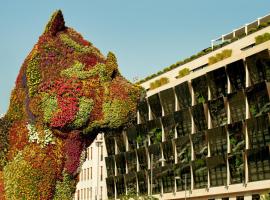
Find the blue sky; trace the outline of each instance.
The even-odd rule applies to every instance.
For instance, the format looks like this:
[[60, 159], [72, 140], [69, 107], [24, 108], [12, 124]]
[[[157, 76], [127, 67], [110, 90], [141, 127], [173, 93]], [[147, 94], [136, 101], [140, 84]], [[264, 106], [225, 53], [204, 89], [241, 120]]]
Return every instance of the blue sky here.
[[57, 9], [62, 9], [65, 19], [66, 25], [72, 27], [83, 35], [85, 39], [90, 41], [106, 55], [108, 51], [112, 51], [117, 55], [120, 70], [125, 77], [132, 81], [134, 77], [143, 78], [193, 54], [209, 46], [211, 40], [234, 29], [269, 13], [270, 13], [270, 0], [228, 0], [224, 1], [208, 0], [201, 1], [199, 0], [138, 0], [134, 1], [120, 0], [111, 1], [99, 0], [57, 0], [59, 1], [51, 0], [42, 1], [30, 0], [10, 0], [8, 1], [0, 0], [0, 53], [1, 57], [0, 70], [0, 113], [6, 112], [8, 106], [10, 94], [20, 67], [27, 55], [36, 43], [53, 11]]

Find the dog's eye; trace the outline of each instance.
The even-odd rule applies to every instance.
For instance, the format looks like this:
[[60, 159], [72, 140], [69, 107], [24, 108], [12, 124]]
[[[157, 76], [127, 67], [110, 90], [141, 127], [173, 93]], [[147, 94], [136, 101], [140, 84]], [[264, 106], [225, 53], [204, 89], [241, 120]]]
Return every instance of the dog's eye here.
[[114, 79], [115, 78], [117, 74], [117, 70], [114, 70], [111, 75], [111, 79]]

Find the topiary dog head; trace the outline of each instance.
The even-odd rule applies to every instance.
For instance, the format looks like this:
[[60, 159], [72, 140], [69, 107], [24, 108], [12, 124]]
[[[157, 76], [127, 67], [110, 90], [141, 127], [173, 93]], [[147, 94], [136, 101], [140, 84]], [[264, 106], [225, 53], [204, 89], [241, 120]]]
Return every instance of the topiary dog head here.
[[[137, 101], [143, 93], [141, 88], [128, 82], [119, 72], [116, 58], [113, 53], [108, 53], [107, 57], [103, 56], [100, 51], [71, 28], [66, 27], [61, 10], [54, 13], [45, 30], [21, 67], [14, 90], [12, 91], [9, 109], [5, 117], [0, 122], [0, 193], [5, 193], [6, 199], [69, 199], [60, 195], [64, 190], [71, 189], [64, 194], [71, 194], [74, 190], [74, 182], [80, 165], [83, 151], [91, 142], [98, 132], [104, 132], [123, 128], [135, 120]], [[5, 197], [0, 195], [0, 199]]]
[[61, 130], [80, 129], [86, 134], [96, 129], [107, 129], [118, 128], [128, 123], [133, 118], [136, 113], [136, 103], [141, 91], [139, 87], [133, 85], [120, 75], [118, 68], [116, 57], [111, 52], [105, 57], [90, 43], [82, 38], [82, 36], [70, 28], [65, 27], [65, 23], [61, 11], [57, 11], [53, 15], [46, 27], [45, 31], [25, 61], [18, 76], [15, 89], [12, 96], [9, 114], [11, 118], [28, 118], [31, 123], [40, 122], [46, 124], [49, 128]]

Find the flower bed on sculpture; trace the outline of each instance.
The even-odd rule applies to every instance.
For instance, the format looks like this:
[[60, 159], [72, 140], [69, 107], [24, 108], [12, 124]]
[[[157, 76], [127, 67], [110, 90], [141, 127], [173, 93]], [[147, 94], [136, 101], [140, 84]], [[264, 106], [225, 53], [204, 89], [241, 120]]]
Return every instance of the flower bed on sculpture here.
[[105, 57], [89, 42], [83, 39], [81, 35], [70, 28], [66, 27], [61, 11], [56, 11], [47, 25], [44, 32], [24, 62], [17, 78], [15, 87], [11, 95], [10, 104], [7, 114], [0, 121], [0, 199], [25, 199], [30, 200], [45, 199], [71, 199], [74, 192], [78, 174], [85, 157], [84, 150], [92, 141], [98, 132], [104, 132], [122, 128], [133, 122], [135, 118], [137, 101], [141, 94], [142, 90], [129, 82], [119, 74], [116, 57], [111, 52]]

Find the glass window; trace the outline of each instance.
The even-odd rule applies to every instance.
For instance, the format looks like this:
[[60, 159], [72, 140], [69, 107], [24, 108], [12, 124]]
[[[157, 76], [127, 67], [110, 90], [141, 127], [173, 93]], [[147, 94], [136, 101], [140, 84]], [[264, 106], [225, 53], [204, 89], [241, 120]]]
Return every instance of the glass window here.
[[191, 125], [192, 125], [191, 121], [191, 117], [189, 109], [183, 109], [185, 110], [181, 110], [174, 113], [174, 117], [175, 125], [178, 137], [187, 135], [191, 133]]
[[169, 165], [162, 167], [162, 180], [163, 192], [166, 193], [173, 192], [174, 190], [174, 172], [172, 168], [172, 165]]
[[101, 144], [101, 151], [100, 160], [103, 161], [103, 146]]
[[208, 99], [208, 85], [206, 75], [204, 75], [199, 77], [198, 77], [192, 80], [192, 82], [191, 82], [195, 96], [197, 104], [198, 103], [203, 103], [207, 101]]
[[144, 99], [138, 103], [138, 109], [140, 117], [140, 123], [144, 123], [148, 121], [149, 117], [149, 113], [148, 115], [149, 111], [148, 106], [146, 99]]
[[236, 200], [244, 200], [244, 196], [238, 196], [237, 195]]
[[255, 84], [261, 82], [265, 80], [269, 81], [270, 79], [270, 63], [269, 54], [268, 50], [264, 50], [262, 51], [246, 58], [246, 61], [248, 68], [251, 81], [252, 84]]
[[184, 137], [180, 137], [174, 140], [175, 141], [175, 145], [177, 153], [177, 157], [178, 163], [185, 163], [190, 161], [191, 159], [191, 145], [189, 136], [182, 136]]
[[211, 156], [222, 155], [226, 155], [227, 153], [227, 133], [225, 127], [226, 126], [221, 126], [223, 127], [212, 128], [214, 129], [208, 129], [207, 132], [208, 139], [210, 147], [210, 152]]
[[[107, 174], [108, 178], [110, 176], [114, 176], [115, 174], [115, 165], [114, 156], [107, 156], [109, 157], [105, 157], [105, 161], [107, 170]], [[91, 174], [91, 180], [92, 178], [92, 172]]]
[[147, 194], [148, 190], [148, 185], [146, 172], [143, 170], [140, 171], [135, 174], [137, 174], [138, 184], [139, 190], [139, 194]]
[[232, 87], [232, 91], [236, 91], [242, 89], [240, 88], [245, 88], [245, 69], [244, 62], [241, 58], [241, 60], [236, 61], [227, 65], [226, 68], [227, 73], [229, 77], [230, 82]]
[[251, 118], [247, 120], [247, 131], [248, 129], [250, 147], [253, 149], [269, 145], [270, 143], [270, 129], [269, 116], [267, 115], [263, 115], [255, 118]]
[[103, 166], [100, 166], [100, 179], [102, 182], [103, 178]]
[[160, 98], [164, 112], [164, 115], [167, 115], [173, 113], [175, 110], [175, 96], [173, 88], [169, 88], [169, 89], [164, 90], [160, 92]]
[[193, 116], [194, 124], [195, 122], [196, 130], [199, 131], [206, 130], [207, 128], [207, 123], [205, 114], [204, 109], [204, 107], [202, 103], [196, 105], [191, 107], [191, 112]]
[[127, 133], [127, 137], [129, 146], [129, 150], [133, 150], [136, 149], [137, 146], [136, 145], [137, 131], [135, 126], [131, 126], [133, 127], [128, 128], [126, 132]]
[[185, 189], [188, 190], [191, 188], [191, 175], [190, 166], [189, 162], [185, 162], [187, 163], [180, 163], [173, 165], [174, 177], [176, 181], [177, 191], [184, 191]]
[[213, 186], [218, 186], [227, 185], [227, 169], [226, 160], [224, 156], [214, 156], [207, 158], [207, 165], [209, 170], [210, 180], [210, 185]]
[[254, 181], [265, 180], [270, 179], [270, 161], [269, 146], [264, 147], [255, 149], [251, 149], [247, 150], [248, 165], [249, 173], [249, 181]]
[[227, 77], [226, 72], [224, 67], [222, 68], [221, 68], [211, 71], [207, 73], [207, 78], [211, 94], [211, 99], [214, 99], [223, 96], [227, 96]]
[[161, 166], [161, 162], [158, 161], [160, 160], [162, 156], [161, 154], [161, 150], [160, 143], [158, 144], [154, 144], [149, 146], [148, 148], [149, 156], [150, 159], [151, 155], [153, 155], [153, 168], [155, 168]]
[[140, 170], [147, 169], [147, 163], [146, 150], [143, 146], [142, 148], [137, 149], [137, 153], [139, 164]]
[[[113, 132], [108, 132], [107, 134], [106, 132], [104, 139], [105, 137], [105, 143], [108, 155], [108, 156], [113, 155], [115, 155], [115, 141]], [[92, 148], [91, 151], [92, 152]], [[92, 155], [92, 153], [90, 154]], [[91, 158], [92, 160], [92, 157]]]
[[116, 184], [117, 198], [122, 195], [125, 194], [125, 189], [124, 176], [122, 175], [117, 176], [115, 178]]
[[134, 151], [129, 151], [125, 153], [126, 163], [127, 161], [128, 172], [133, 172], [137, 171], [137, 163], [136, 152]]
[[[106, 178], [107, 194], [108, 198], [114, 198], [115, 191], [115, 187], [114, 183], [115, 185], [114, 181], [114, 177], [109, 177], [107, 178]], [[92, 186], [90, 189], [90, 197], [92, 200]]]
[[126, 172], [126, 166], [125, 155], [124, 153], [120, 153], [120, 154], [115, 155], [115, 159], [117, 170], [117, 174], [125, 174]]
[[220, 98], [213, 100], [209, 101], [208, 104], [210, 114], [212, 121], [211, 119], [212, 125], [213, 127], [222, 126], [226, 124], [227, 124], [227, 112], [224, 104], [224, 100], [223, 97], [220, 97]]
[[194, 151], [195, 159], [199, 159], [204, 158], [208, 156], [208, 146], [205, 132], [201, 131], [203, 132], [198, 132], [194, 134], [191, 135], [192, 143], [193, 143], [193, 147]]
[[199, 188], [204, 188], [208, 186], [208, 170], [207, 168], [205, 159], [196, 159], [196, 160], [192, 162], [193, 175], [194, 181], [194, 188], [198, 189]]
[[260, 200], [261, 199], [259, 194], [252, 194], [252, 200]]
[[164, 129], [165, 140], [167, 141], [172, 139], [175, 138], [175, 125], [174, 116], [175, 115], [172, 114], [162, 117], [163, 131]]
[[134, 192], [138, 191], [137, 190], [136, 174], [134, 170], [133, 172], [131, 172], [127, 174], [124, 176], [125, 180], [126, 186], [127, 191]]
[[265, 81], [261, 83], [257, 84], [250, 87], [246, 88], [246, 93], [249, 106], [249, 110], [252, 117], [256, 117], [269, 112], [270, 110], [270, 106], [269, 97]]
[[179, 105], [180, 109], [182, 109], [187, 108], [191, 106], [191, 96], [188, 83], [187, 81], [185, 82], [180, 84], [176, 86], [175, 87], [175, 92], [177, 96], [177, 98]]
[[164, 159], [165, 159], [167, 164], [174, 164], [175, 162], [175, 156], [173, 146], [172, 141], [165, 141], [167, 142], [163, 142], [162, 145]]
[[161, 125], [160, 118], [158, 118], [147, 122], [147, 124], [146, 124], [148, 136], [150, 137], [151, 144], [156, 144], [161, 142], [162, 140], [162, 129]]
[[246, 107], [245, 98], [243, 91], [242, 90], [240, 91], [229, 94], [228, 95], [229, 108], [230, 110], [231, 119], [233, 123], [239, 121], [244, 120], [246, 117], [246, 110], [245, 105]]
[[162, 109], [158, 93], [153, 95], [149, 97], [148, 96], [148, 101], [151, 109], [153, 118], [157, 118], [162, 116]]

